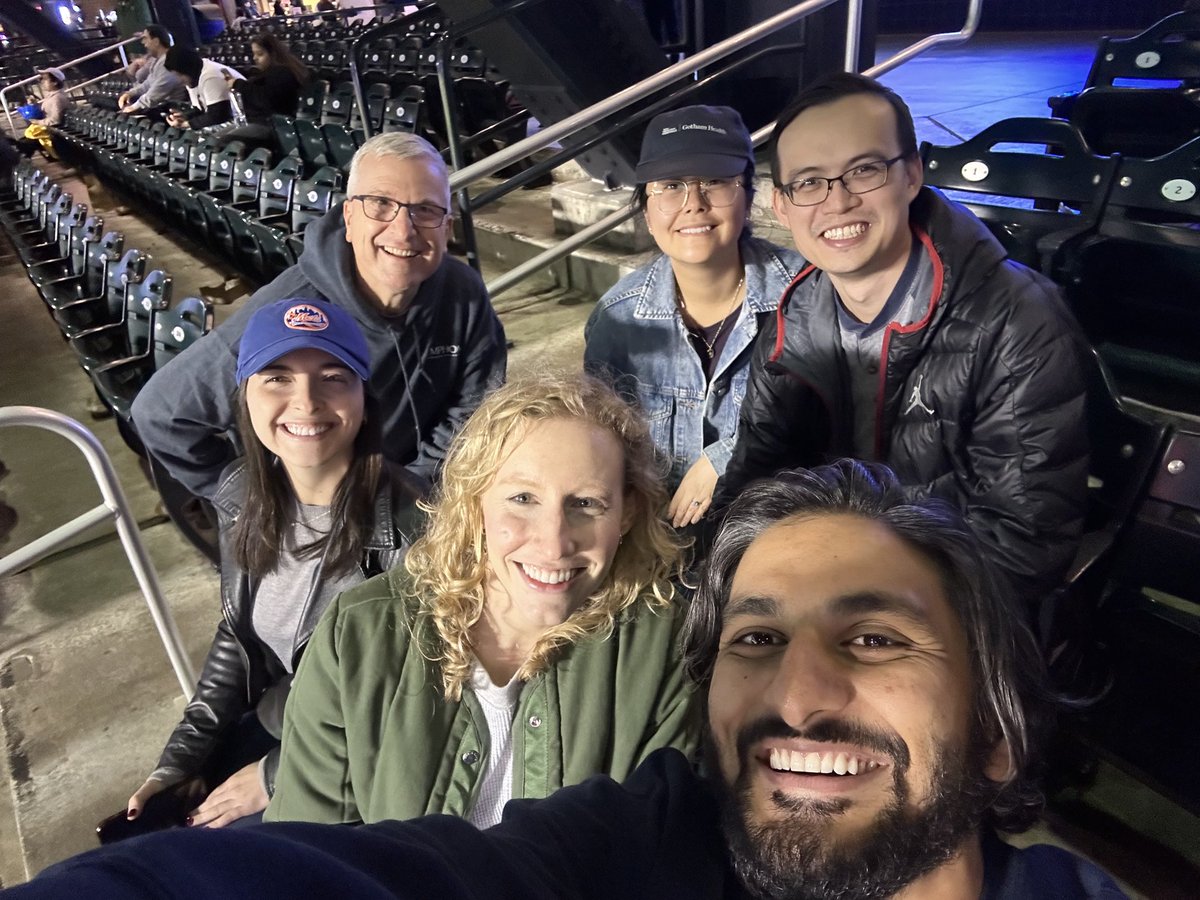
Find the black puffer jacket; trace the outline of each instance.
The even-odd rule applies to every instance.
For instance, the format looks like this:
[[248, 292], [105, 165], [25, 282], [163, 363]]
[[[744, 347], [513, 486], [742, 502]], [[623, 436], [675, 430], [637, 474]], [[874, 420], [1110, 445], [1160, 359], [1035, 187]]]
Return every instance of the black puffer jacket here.
[[[236, 565], [233, 547], [234, 526], [246, 497], [245, 463], [238, 459], [223, 474], [213, 502], [217, 510], [221, 561], [222, 618], [202, 669], [194, 695], [166, 745], [153, 775], [170, 784], [199, 773], [225, 730], [253, 708], [266, 690], [287, 675], [274, 652], [256, 636], [252, 624], [254, 590], [249, 575]], [[426, 483], [399, 466], [385, 466], [374, 508], [374, 528], [368, 540], [360, 567], [365, 580], [398, 564], [420, 528], [422, 517], [414, 502], [425, 493]], [[278, 754], [275, 750], [268, 759], [265, 774], [269, 794], [273, 784]], [[310, 634], [298, 635], [298, 649], [292, 666], [293, 672]], [[308, 603], [312, 602], [312, 589], [320, 582], [319, 571], [309, 589]]]
[[[887, 463], [914, 497], [937, 496], [958, 505], [1024, 602], [1033, 606], [1058, 584], [1077, 549], [1086, 503], [1088, 449], [1085, 422], [1086, 344], [1052, 282], [1007, 258], [1001, 245], [972, 214], [926, 187], [911, 206], [910, 224], [935, 267], [933, 288], [926, 316], [912, 326], [888, 326], [883, 346], [876, 458]], [[783, 297], [774, 319], [760, 333], [740, 421], [738, 444], [719, 490], [718, 502], [728, 502], [751, 480], [787, 468], [813, 465], [852, 454], [853, 420], [848, 367], [842, 353], [832, 287], [823, 273], [811, 266], [799, 274]]]

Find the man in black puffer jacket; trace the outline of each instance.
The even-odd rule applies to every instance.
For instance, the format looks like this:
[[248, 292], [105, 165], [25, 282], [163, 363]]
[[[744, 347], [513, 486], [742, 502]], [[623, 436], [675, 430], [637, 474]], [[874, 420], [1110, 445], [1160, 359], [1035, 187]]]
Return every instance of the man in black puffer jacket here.
[[787, 289], [774, 318], [760, 334], [740, 421], [738, 444], [717, 496], [726, 503], [752, 479], [842, 456], [887, 462], [914, 497], [940, 496], [961, 509], [1030, 613], [1058, 585], [1077, 548], [1086, 504], [1088, 448], [1085, 421], [1086, 344], [1052, 282], [1006, 258], [1003, 247], [971, 213], [924, 186], [911, 115], [900, 96], [864, 76], [838, 73], [809, 88], [779, 117], [773, 139], [774, 210], [809, 263]]

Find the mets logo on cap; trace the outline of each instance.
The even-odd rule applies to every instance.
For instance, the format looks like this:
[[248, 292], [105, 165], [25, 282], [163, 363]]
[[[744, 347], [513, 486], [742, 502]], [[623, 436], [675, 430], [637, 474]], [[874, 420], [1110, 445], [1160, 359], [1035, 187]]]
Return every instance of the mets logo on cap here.
[[329, 319], [323, 311], [311, 304], [298, 304], [288, 308], [284, 314], [283, 324], [290, 329], [304, 331], [323, 331], [329, 327]]

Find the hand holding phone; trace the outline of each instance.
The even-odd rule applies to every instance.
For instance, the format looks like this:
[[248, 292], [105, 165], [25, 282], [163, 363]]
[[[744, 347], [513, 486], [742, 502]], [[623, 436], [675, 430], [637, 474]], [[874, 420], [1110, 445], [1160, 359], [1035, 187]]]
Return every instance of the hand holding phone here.
[[190, 779], [166, 788], [146, 798], [138, 815], [133, 819], [128, 818], [128, 809], [123, 809], [101, 821], [96, 829], [100, 844], [107, 844], [159, 830], [186, 825], [188, 816], [194, 805], [194, 780]]

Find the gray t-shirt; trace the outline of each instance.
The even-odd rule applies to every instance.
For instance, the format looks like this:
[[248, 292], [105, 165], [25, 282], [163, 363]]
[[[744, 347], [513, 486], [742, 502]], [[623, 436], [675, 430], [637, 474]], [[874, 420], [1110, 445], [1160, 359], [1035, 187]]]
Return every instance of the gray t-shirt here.
[[904, 326], [917, 321], [927, 311], [933, 271], [932, 262], [922, 250], [922, 245], [914, 238], [911, 252], [904, 271], [880, 313], [870, 323], [862, 323], [849, 312], [835, 292], [835, 299], [842, 347], [849, 371], [854, 423], [854, 454], [857, 459], [870, 460], [875, 459], [877, 410], [883, 360], [883, 341], [887, 326], [894, 322]]
[[294, 522], [275, 570], [258, 580], [253, 601], [252, 626], [256, 634], [276, 655], [286, 671], [292, 673], [295, 651], [311, 632], [319, 618], [334, 597], [363, 580], [362, 573], [357, 567], [335, 578], [323, 577], [313, 592], [312, 586], [323, 563], [323, 554], [301, 559], [292, 552], [327, 534], [330, 529], [330, 507], [297, 504], [293, 506]]

